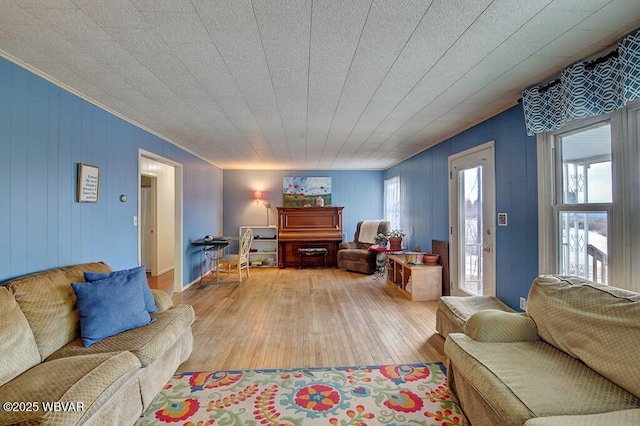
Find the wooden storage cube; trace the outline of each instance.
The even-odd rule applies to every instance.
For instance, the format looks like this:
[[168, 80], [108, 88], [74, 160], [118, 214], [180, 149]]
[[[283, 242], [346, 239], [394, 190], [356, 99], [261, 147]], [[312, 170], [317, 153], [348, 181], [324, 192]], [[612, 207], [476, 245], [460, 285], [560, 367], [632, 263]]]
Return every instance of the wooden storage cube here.
[[388, 258], [387, 269], [388, 273], [387, 278], [387, 286], [398, 290], [403, 295], [411, 300], [415, 301], [438, 300], [442, 292], [442, 265], [416, 265], [405, 263], [403, 256], [389, 255]]

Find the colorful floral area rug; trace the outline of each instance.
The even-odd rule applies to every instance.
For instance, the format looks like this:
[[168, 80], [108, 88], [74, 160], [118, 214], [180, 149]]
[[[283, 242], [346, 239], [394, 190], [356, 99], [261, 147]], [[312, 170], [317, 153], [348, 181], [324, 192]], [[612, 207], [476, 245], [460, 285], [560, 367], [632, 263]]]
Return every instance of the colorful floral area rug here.
[[139, 426], [171, 424], [176, 425], [399, 425], [466, 425], [467, 421], [448, 388], [444, 365], [440, 363], [356, 367], [198, 372], [176, 374], [164, 388], [138, 423]]

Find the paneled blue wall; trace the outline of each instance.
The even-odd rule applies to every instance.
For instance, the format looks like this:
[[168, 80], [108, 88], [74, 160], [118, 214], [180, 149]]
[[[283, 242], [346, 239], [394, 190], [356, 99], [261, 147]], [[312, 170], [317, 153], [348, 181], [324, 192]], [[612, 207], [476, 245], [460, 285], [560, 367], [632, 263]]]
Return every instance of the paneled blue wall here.
[[[189, 241], [220, 230], [222, 225], [222, 171], [174, 145], [115, 116], [0, 57], [0, 207], [0, 281], [19, 275], [58, 266], [90, 261], [103, 260], [115, 268], [133, 267], [138, 263], [137, 228], [133, 226], [133, 216], [137, 215], [138, 197], [138, 153], [140, 148], [182, 164], [184, 173], [184, 270], [183, 282], [188, 283], [195, 279], [199, 271], [200, 254], [190, 246]], [[77, 164], [81, 162], [100, 166], [100, 183], [99, 202], [94, 204], [75, 202]], [[126, 204], [119, 201], [120, 193], [128, 196]]]
[[496, 227], [496, 280], [497, 296], [514, 308], [519, 307], [519, 297], [526, 297], [530, 286], [538, 271], [538, 239], [536, 138], [526, 136], [522, 107], [518, 105], [417, 155], [386, 171], [385, 178], [399, 175], [401, 180], [403, 205], [401, 222], [406, 231], [412, 224], [415, 234], [409, 237], [409, 245], [420, 244], [423, 249], [430, 247], [432, 239], [448, 240], [448, 157], [491, 140], [495, 140], [496, 184], [496, 212], [507, 212], [509, 217], [508, 227]]
[[[518, 298], [526, 295], [531, 282], [537, 273], [537, 194], [535, 137], [526, 137], [522, 109], [517, 106], [462, 133], [386, 171], [222, 171], [187, 152], [77, 97], [10, 62], [0, 59], [0, 267], [0, 281], [15, 276], [52, 267], [88, 261], [104, 260], [117, 269], [137, 265], [137, 230], [131, 219], [137, 214], [138, 150], [143, 149], [182, 164], [184, 172], [184, 283], [197, 279], [200, 269], [200, 252], [188, 242], [207, 234], [236, 235], [241, 224], [261, 225], [267, 223], [266, 208], [251, 199], [254, 190], [260, 190], [271, 204], [270, 223], [275, 224], [275, 207], [282, 205], [282, 178], [286, 176], [332, 176], [333, 205], [344, 206], [344, 232], [350, 241], [358, 220], [382, 218], [383, 179], [400, 174], [403, 190], [402, 226], [414, 233], [407, 236], [409, 247], [418, 244], [427, 249], [433, 239], [448, 240], [448, 193], [447, 156], [492, 140], [496, 142], [497, 211], [509, 213], [509, 226], [496, 228], [497, 295], [513, 307], [518, 307]], [[76, 168], [79, 161], [100, 166], [101, 176], [100, 201], [96, 204], [75, 203]], [[119, 201], [120, 193], [129, 196], [126, 204]]]
[[224, 201], [224, 230], [226, 235], [237, 235], [239, 226], [244, 225], [267, 225], [266, 208], [260, 203], [256, 203], [252, 198], [253, 191], [258, 190], [262, 191], [264, 199], [271, 203], [270, 216], [270, 224], [275, 224], [277, 213], [275, 207], [282, 206], [282, 194], [283, 178], [287, 176], [324, 176], [332, 178], [332, 204], [336, 206], [343, 206], [343, 231], [348, 241], [352, 240], [356, 225], [359, 220], [383, 218], [383, 171], [330, 171], [308, 170], [264, 171], [224, 170], [223, 175]]

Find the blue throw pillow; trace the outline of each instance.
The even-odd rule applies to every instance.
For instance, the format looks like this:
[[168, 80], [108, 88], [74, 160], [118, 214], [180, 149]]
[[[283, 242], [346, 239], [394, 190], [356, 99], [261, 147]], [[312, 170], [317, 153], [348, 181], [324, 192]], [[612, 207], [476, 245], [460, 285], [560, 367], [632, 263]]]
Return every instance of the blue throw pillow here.
[[132, 276], [131, 284], [140, 286], [143, 292], [145, 305], [148, 312], [153, 313], [158, 311], [153, 295], [148, 285], [145, 266], [141, 266], [130, 269], [117, 271], [108, 273], [86, 272], [84, 274], [85, 281], [91, 282], [120, 275], [128, 276]]
[[149, 324], [153, 321], [145, 307], [144, 299], [141, 287], [130, 282], [135, 279], [135, 275], [122, 275], [122, 274], [92, 282], [82, 283], [72, 283], [71, 285], [77, 297], [77, 304], [79, 313], [82, 342], [83, 346], [89, 346], [107, 337], [135, 328]]

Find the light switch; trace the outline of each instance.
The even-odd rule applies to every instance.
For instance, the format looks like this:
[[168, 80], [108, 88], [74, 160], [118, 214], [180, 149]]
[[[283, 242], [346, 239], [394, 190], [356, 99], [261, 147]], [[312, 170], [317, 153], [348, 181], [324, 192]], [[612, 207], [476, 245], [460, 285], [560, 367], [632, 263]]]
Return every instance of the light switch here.
[[138, 226], [138, 220], [137, 216], [133, 216], [133, 226], [136, 227]]

